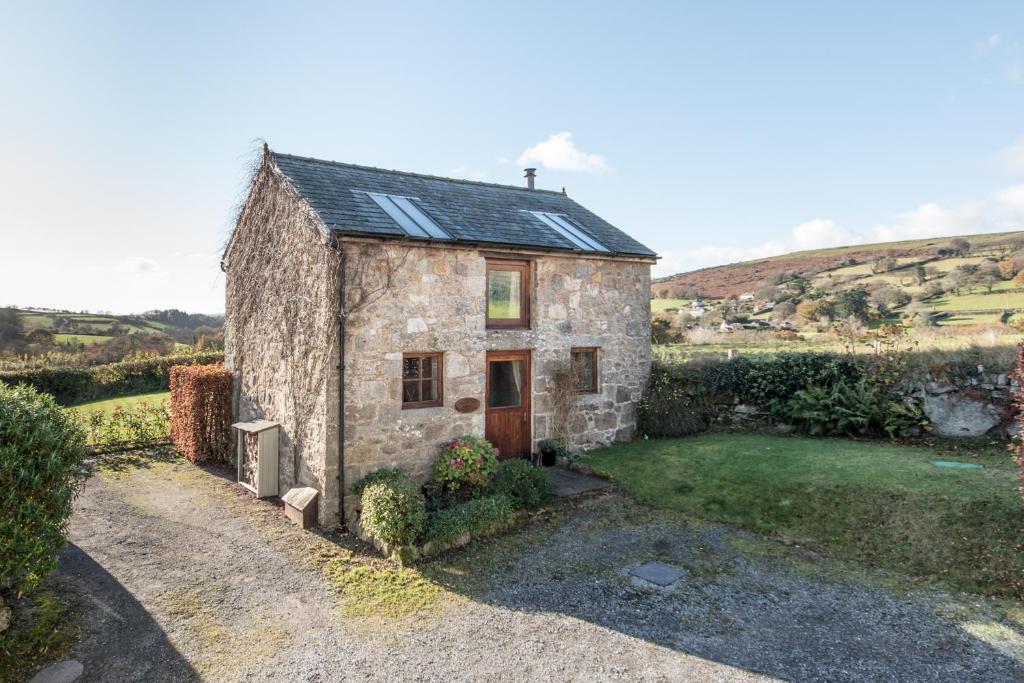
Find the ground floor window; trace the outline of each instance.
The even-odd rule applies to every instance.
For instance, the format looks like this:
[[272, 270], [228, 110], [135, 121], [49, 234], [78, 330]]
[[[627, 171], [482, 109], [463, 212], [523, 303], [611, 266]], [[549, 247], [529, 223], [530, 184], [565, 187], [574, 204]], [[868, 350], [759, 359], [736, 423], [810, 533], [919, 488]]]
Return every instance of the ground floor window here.
[[577, 393], [597, 393], [599, 384], [598, 363], [598, 347], [577, 347], [571, 349], [571, 358]]
[[402, 396], [402, 408], [417, 408], [443, 405], [443, 357], [442, 353], [403, 353]]

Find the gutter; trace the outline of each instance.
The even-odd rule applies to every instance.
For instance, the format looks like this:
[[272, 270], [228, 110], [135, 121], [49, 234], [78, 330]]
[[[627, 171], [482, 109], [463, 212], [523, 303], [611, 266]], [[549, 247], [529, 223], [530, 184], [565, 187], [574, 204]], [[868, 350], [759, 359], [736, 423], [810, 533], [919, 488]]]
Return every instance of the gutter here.
[[345, 513], [344, 502], [345, 480], [344, 468], [345, 458], [345, 417], [344, 413], [345, 399], [345, 352], [346, 344], [345, 295], [345, 253], [344, 246], [335, 234], [332, 240], [332, 245], [338, 253], [339, 284], [338, 289], [338, 337], [339, 341], [338, 376], [338, 443], [337, 447], [339, 496], [338, 507], [338, 520], [341, 525], [345, 525]]

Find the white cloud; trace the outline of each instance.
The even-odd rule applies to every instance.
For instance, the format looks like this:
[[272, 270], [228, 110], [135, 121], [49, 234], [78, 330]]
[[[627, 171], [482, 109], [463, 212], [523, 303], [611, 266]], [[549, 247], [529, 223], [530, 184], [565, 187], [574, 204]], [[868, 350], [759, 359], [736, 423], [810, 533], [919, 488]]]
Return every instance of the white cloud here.
[[115, 270], [120, 273], [132, 276], [151, 278], [160, 277], [164, 272], [157, 261], [150, 258], [138, 256], [133, 256], [124, 259], [115, 265]]
[[686, 250], [661, 252], [659, 261], [653, 268], [652, 274], [656, 277], [660, 277], [711, 266], [770, 257], [783, 254], [790, 250], [785, 244], [778, 242], [766, 242], [749, 248], [708, 245]]
[[526, 149], [518, 158], [517, 163], [523, 167], [536, 162], [546, 169], [586, 172], [604, 172], [611, 169], [603, 156], [598, 154], [586, 153], [577, 148], [570, 132], [560, 132], [552, 135], [546, 140]]
[[1007, 69], [1007, 79], [1012, 83], [1017, 84], [1024, 83], [1024, 61], [1018, 58], [1011, 62]]
[[792, 242], [797, 250], [807, 250], [850, 245], [864, 242], [863, 238], [858, 234], [845, 230], [832, 220], [819, 218], [797, 225], [792, 231]]
[[977, 48], [979, 52], [984, 52], [989, 51], [999, 46], [1002, 42], [1002, 35], [997, 33], [992, 35], [977, 44]]
[[876, 225], [874, 229], [877, 241], [892, 241], [954, 235], [984, 231], [982, 218], [985, 210], [985, 202], [968, 202], [955, 207], [947, 207], [933, 202], [923, 204], [912, 210], [896, 215], [893, 222]]
[[701, 268], [769, 257], [797, 251], [861, 244], [867, 242], [886, 242], [937, 237], [1020, 230], [1024, 221], [1024, 182], [995, 191], [982, 199], [951, 205], [944, 205], [933, 202], [922, 204], [912, 210], [896, 214], [891, 220], [877, 225], [862, 234], [845, 228], [830, 219], [816, 218], [795, 226], [787, 239], [766, 242], [746, 248], [714, 245], [707, 245], [679, 251], [661, 251], [662, 258], [654, 269], [654, 276], [659, 277]]
[[1024, 172], [1024, 137], [1020, 137], [1011, 145], [997, 153], [996, 159], [999, 164], [1012, 173], [1020, 173]]
[[1024, 221], [1024, 183], [997, 191], [994, 196], [999, 209], [1006, 212], [1010, 220], [1017, 220]]

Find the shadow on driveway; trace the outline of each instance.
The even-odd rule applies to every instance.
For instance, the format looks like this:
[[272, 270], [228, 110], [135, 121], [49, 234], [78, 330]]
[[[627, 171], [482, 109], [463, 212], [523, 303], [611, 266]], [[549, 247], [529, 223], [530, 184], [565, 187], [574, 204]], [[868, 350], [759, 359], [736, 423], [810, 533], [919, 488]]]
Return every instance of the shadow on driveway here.
[[129, 591], [88, 554], [74, 544], [69, 544], [61, 554], [57, 581], [81, 630], [81, 638], [67, 657], [81, 661], [85, 670], [82, 681], [144, 681], [148, 683], [198, 680], [199, 676], [168, 639], [163, 629]]

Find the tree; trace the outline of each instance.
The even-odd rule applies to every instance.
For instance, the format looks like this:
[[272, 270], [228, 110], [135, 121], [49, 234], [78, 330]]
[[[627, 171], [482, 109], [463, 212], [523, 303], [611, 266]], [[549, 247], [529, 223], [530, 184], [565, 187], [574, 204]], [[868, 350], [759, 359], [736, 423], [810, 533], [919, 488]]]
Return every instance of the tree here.
[[999, 265], [991, 261], [986, 261], [980, 265], [976, 272], [975, 279], [979, 284], [986, 287], [987, 291], [991, 293], [995, 285], [1003, 279]]
[[1011, 259], [1006, 259], [999, 262], [998, 266], [1001, 278], [1005, 280], [1011, 280], [1016, 274], [1018, 270], [1015, 260]]
[[871, 266], [871, 272], [877, 274], [892, 271], [897, 267], [898, 263], [895, 257], [891, 255], [884, 255], [874, 260]]
[[954, 238], [950, 243], [954, 253], [959, 256], [966, 256], [969, 252], [971, 245], [969, 241], [963, 238]]
[[1024, 270], [1018, 272], [1012, 281], [1015, 286], [1024, 286]]
[[51, 330], [43, 328], [37, 328], [32, 330], [27, 334], [26, 339], [30, 344], [46, 346], [51, 346], [54, 342], [54, 334]]
[[869, 307], [868, 293], [865, 289], [859, 288], [839, 291], [835, 296], [833, 302], [835, 313], [833, 317], [848, 318], [853, 317], [863, 321], [867, 319]]
[[666, 344], [674, 341], [675, 336], [672, 330], [670, 321], [663, 318], [656, 318], [652, 320], [651, 333], [652, 343], [657, 344]]
[[775, 301], [779, 296], [779, 291], [778, 287], [771, 285], [765, 285], [758, 289], [755, 295], [756, 299], [760, 301]]
[[834, 317], [834, 312], [832, 302], [826, 299], [804, 301], [798, 305], [796, 311], [799, 315], [807, 321], [817, 321], [827, 317]]
[[790, 301], [785, 301], [776, 305], [772, 312], [772, 319], [779, 323], [792, 317], [797, 311], [797, 306]]
[[17, 353], [23, 351], [25, 344], [25, 334], [23, 321], [17, 310], [13, 308], [4, 308], [0, 310], [0, 351], [8, 350]]
[[926, 270], [924, 264], [918, 263], [915, 267], [915, 277], [918, 285], [923, 285], [927, 279], [927, 275]]

